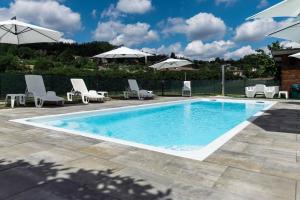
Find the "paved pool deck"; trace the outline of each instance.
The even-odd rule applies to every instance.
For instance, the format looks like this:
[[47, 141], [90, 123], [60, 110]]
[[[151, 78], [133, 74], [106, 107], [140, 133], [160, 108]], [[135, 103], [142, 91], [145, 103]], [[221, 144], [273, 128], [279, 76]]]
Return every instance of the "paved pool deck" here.
[[0, 199], [45, 200], [82, 199], [92, 200], [96, 199], [119, 200], [168, 199], [185, 200], [218, 200], [222, 199], [247, 200], [300, 200], [300, 103], [294, 102], [281, 102], [277, 104], [209, 157], [203, 162], [186, 159], [149, 151], [69, 134], [15, 123], [8, 120], [29, 117], [74, 112], [132, 105], [147, 104], [157, 102], [178, 100], [183, 98], [161, 98], [151, 101], [123, 100], [115, 100], [101, 104], [79, 105], [70, 105], [63, 107], [53, 107], [38, 109], [31, 107], [22, 107], [14, 109], [0, 109]]

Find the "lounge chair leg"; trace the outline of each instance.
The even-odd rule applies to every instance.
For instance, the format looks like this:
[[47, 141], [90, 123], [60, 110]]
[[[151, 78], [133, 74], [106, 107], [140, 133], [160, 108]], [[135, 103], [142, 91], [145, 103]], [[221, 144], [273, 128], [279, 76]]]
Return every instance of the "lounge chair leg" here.
[[82, 96], [82, 102], [85, 104], [89, 104], [89, 101], [88, 97], [84, 96]]
[[35, 98], [35, 106], [38, 108], [42, 108], [43, 107], [43, 103], [44, 103], [42, 99], [38, 98]]

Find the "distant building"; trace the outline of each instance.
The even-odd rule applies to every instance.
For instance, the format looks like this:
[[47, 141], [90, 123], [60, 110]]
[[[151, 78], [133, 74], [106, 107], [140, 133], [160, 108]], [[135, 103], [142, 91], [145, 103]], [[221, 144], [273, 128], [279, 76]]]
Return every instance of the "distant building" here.
[[232, 73], [234, 76], [238, 76], [243, 77], [244, 73], [244, 71], [237, 67], [233, 66], [229, 66], [228, 68], [227, 66], [227, 71]]
[[294, 58], [289, 56], [300, 52], [300, 49], [283, 49], [285, 50], [280, 50], [272, 51], [272, 54], [276, 62], [276, 66], [280, 67], [281, 77], [281, 90], [284, 90], [289, 91], [292, 84], [300, 84], [300, 59]]

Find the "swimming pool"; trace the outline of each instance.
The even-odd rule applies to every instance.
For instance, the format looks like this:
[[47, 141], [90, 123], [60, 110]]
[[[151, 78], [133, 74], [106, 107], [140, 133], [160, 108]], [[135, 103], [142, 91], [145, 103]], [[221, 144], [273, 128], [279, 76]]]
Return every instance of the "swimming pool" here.
[[74, 113], [17, 120], [14, 121], [35, 126], [61, 131], [123, 144], [174, 155], [198, 160], [202, 160], [221, 146], [247, 125], [253, 116], [257, 116], [261, 111], [269, 108], [273, 104], [269, 102], [241, 101], [196, 99], [198, 100], [193, 100], [129, 107], [86, 112]]

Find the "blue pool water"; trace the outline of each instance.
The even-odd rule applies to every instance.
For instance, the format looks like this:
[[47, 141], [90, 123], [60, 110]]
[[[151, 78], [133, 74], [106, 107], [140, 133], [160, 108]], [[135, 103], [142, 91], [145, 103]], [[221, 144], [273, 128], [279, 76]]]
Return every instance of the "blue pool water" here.
[[239, 103], [223, 102], [201, 101], [186, 102], [135, 108], [119, 111], [99, 112], [82, 114], [78, 114], [56, 117], [52, 117], [40, 119], [31, 119], [30, 121], [48, 126], [86, 133], [98, 136], [102, 136], [158, 147], [175, 150], [190, 150], [194, 148], [200, 148], [210, 143], [225, 133], [263, 109], [269, 105], [261, 103]]

